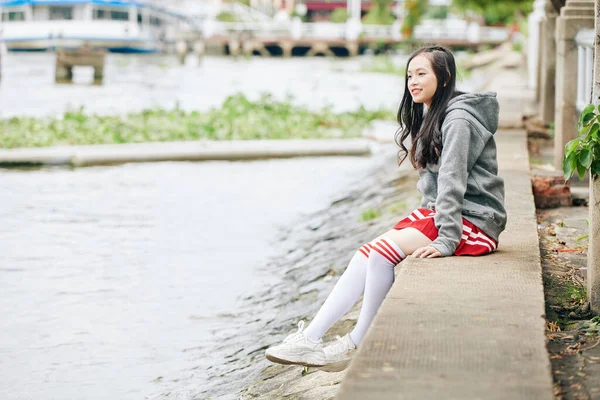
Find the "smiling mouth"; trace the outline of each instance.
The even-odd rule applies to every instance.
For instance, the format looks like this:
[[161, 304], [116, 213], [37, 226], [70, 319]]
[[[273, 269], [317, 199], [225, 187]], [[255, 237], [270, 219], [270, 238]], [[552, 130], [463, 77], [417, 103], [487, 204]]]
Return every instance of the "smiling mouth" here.
[[422, 89], [412, 89], [411, 92], [411, 94], [415, 95], [416, 94], [422, 91]]

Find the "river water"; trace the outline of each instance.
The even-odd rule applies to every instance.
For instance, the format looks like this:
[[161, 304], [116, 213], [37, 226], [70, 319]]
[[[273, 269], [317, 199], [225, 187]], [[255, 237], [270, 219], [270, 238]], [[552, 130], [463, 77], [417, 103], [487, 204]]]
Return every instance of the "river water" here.
[[[187, 110], [203, 110], [221, 105], [224, 99], [231, 94], [241, 92], [256, 100], [262, 91], [271, 93], [278, 99], [285, 99], [287, 95], [292, 95], [297, 103], [317, 109], [330, 104], [338, 111], [355, 109], [361, 105], [370, 108], [386, 107], [394, 108], [398, 102], [403, 80], [397, 76], [375, 73], [359, 73], [368, 62], [365, 58], [343, 59], [305, 58], [279, 59], [257, 58], [236, 60], [225, 57], [206, 57], [199, 63], [196, 58], [188, 57], [184, 66], [180, 66], [175, 58], [155, 55], [137, 56], [107, 55], [103, 85], [91, 85], [94, 70], [90, 67], [74, 67], [74, 85], [54, 85], [54, 55], [50, 53], [42, 54], [19, 54], [9, 53], [3, 60], [3, 73], [0, 85], [0, 117], [10, 117], [16, 115], [62, 115], [65, 109], [82, 107], [90, 113], [112, 114], [158, 107], [173, 108], [176, 104]], [[403, 63], [403, 57], [397, 57], [398, 64]]]
[[[323, 208], [366, 175], [375, 164], [373, 157], [329, 157], [245, 162], [155, 163], [74, 169], [60, 168], [0, 170], [0, 333], [0, 398], [4, 400], [29, 399], [137, 399], [166, 397], [184, 387], [203, 387], [211, 369], [225, 357], [215, 345], [227, 329], [239, 329], [240, 320], [234, 317], [246, 298], [276, 283], [264, 266], [269, 258], [279, 255], [279, 236], [283, 228]], [[150, 107], [174, 107], [204, 110], [218, 105], [229, 95], [240, 91], [255, 99], [264, 91], [281, 98], [293, 93], [295, 102], [316, 108], [331, 104], [336, 110], [350, 110], [359, 106], [395, 108], [399, 99], [400, 77], [360, 72], [364, 57], [341, 61], [318, 58], [236, 60], [229, 58], [206, 58], [199, 64], [192, 59], [180, 67], [172, 57], [108, 55], [103, 85], [90, 85], [92, 71], [85, 68], [75, 69], [75, 85], [56, 85], [53, 81], [53, 54], [10, 54], [5, 57], [0, 92], [0, 116], [58, 116], [69, 108], [82, 107], [89, 113], [122, 113]], [[212, 392], [205, 394], [218, 398], [233, 398], [231, 393], [218, 392], [221, 386], [233, 387], [227, 376], [210, 376]]]

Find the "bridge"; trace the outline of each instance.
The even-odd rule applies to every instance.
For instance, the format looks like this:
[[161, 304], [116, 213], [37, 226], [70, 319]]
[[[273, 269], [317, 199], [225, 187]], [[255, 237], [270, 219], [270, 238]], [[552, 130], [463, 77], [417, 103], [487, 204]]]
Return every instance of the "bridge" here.
[[180, 34], [180, 42], [179, 53], [192, 48], [204, 50], [204, 45], [219, 48], [226, 54], [238, 55], [289, 56], [295, 55], [302, 56], [320, 55], [333, 56], [350, 56], [358, 54], [361, 50], [375, 43], [389, 45], [410, 41], [418, 43], [434, 43], [450, 46], [459, 46], [475, 48], [488, 44], [496, 45], [505, 41], [510, 37], [506, 27], [487, 27], [460, 19], [424, 20], [415, 28], [412, 38], [408, 39], [401, 35], [401, 20], [396, 20], [392, 25], [378, 25], [362, 24], [359, 19], [350, 19], [345, 23], [321, 22], [304, 22], [298, 17], [281, 21], [264, 16], [257, 12], [243, 14], [249, 18], [241, 22], [219, 22], [215, 17], [205, 18], [198, 22], [195, 29]]
[[[192, 52], [202, 55], [207, 47], [211, 47], [222, 53], [236, 55], [293, 56], [328, 55], [349, 56], [358, 54], [363, 49], [373, 44], [392, 45], [409, 41], [419, 43], [433, 43], [450, 46], [458, 46], [475, 48], [488, 44], [495, 45], [506, 41], [510, 36], [506, 27], [488, 27], [456, 18], [423, 20], [415, 29], [411, 39], [402, 36], [401, 31], [402, 19], [397, 19], [392, 25], [378, 25], [362, 24], [360, 17], [361, 1], [349, 0], [350, 18], [346, 23], [320, 22], [304, 22], [298, 17], [281, 20], [238, 2], [199, 3], [191, 0], [181, 0], [176, 3], [164, 5], [175, 15], [185, 15], [177, 29], [176, 40], [176, 52], [182, 55]], [[237, 22], [220, 22], [217, 17], [221, 13], [227, 13], [235, 16]]]

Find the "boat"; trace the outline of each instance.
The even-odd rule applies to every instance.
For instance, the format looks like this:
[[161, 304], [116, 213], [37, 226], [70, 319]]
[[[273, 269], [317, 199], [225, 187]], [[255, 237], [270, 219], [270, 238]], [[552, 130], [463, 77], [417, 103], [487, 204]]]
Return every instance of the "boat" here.
[[186, 16], [148, 2], [121, 0], [0, 0], [0, 34], [8, 51], [44, 51], [60, 49], [78, 49], [85, 48], [102, 49], [110, 52], [123, 53], [152, 53], [164, 50], [167, 45], [174, 43], [178, 27], [186, 22]]

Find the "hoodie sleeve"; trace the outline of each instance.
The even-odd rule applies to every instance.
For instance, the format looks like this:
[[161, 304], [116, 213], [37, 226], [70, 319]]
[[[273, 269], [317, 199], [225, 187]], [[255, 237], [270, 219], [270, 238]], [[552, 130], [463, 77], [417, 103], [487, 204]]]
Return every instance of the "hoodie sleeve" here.
[[455, 119], [445, 124], [442, 129], [442, 141], [443, 147], [440, 162], [440, 167], [438, 175], [438, 190], [435, 207], [436, 211], [434, 219], [439, 232], [437, 239], [432, 242], [431, 246], [437, 249], [443, 257], [452, 255], [456, 249], [462, 237], [462, 208], [464, 197], [467, 187], [467, 181], [469, 170], [469, 161], [478, 159], [484, 147], [484, 142], [477, 130], [465, 119]]

